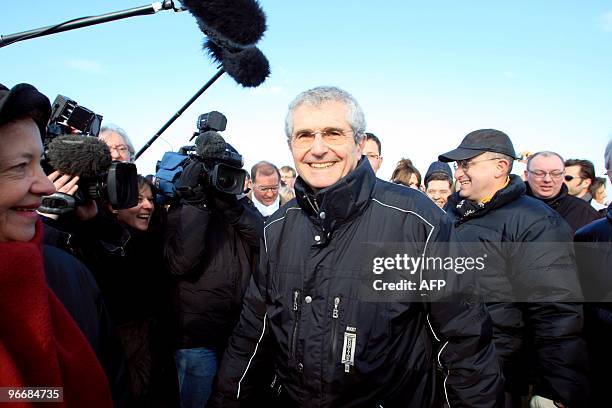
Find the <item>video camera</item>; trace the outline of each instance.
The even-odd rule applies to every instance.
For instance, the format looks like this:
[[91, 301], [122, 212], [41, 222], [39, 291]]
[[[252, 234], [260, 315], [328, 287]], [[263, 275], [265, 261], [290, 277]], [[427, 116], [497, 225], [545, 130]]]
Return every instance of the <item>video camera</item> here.
[[135, 164], [113, 161], [109, 148], [102, 140], [98, 139], [102, 118], [87, 108], [80, 106], [73, 100], [59, 94], [53, 103], [51, 118], [43, 141], [45, 152], [43, 167], [47, 173], [57, 170], [64, 174], [76, 175], [80, 176], [79, 187], [74, 197], [59, 192], [43, 198], [40, 212], [62, 214], [69, 212], [91, 199], [110, 203], [114, 209], [126, 209], [138, 205], [138, 191], [137, 170]]
[[192, 137], [197, 137], [195, 146], [184, 146], [177, 152], [166, 152], [162, 158], [157, 164], [155, 179], [154, 183], [162, 195], [157, 200], [166, 205], [170, 201], [181, 197], [181, 190], [176, 188], [176, 183], [185, 167], [193, 161], [198, 161], [204, 164], [204, 169], [200, 177], [203, 186], [212, 188], [223, 193], [238, 195], [244, 191], [244, 185], [246, 177], [246, 171], [242, 169], [244, 163], [241, 155], [216, 132], [225, 130], [227, 122], [226, 117], [221, 112], [214, 111], [200, 115], [196, 123], [197, 130]]

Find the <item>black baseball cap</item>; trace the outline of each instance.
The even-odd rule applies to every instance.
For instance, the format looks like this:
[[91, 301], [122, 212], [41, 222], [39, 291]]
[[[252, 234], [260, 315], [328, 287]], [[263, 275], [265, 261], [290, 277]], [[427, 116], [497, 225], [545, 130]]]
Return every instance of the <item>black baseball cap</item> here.
[[51, 113], [51, 105], [49, 99], [43, 94], [38, 91], [34, 86], [24, 83], [20, 83], [9, 90], [6, 86], [0, 84], [0, 126], [22, 117], [30, 117], [35, 121], [39, 128], [42, 136], [46, 133], [46, 129]]
[[460, 144], [458, 148], [438, 156], [439, 161], [446, 162], [450, 162], [470, 159], [484, 152], [491, 152], [500, 153], [516, 159], [516, 154], [512, 143], [508, 135], [501, 131], [493, 129], [480, 129], [467, 134]]

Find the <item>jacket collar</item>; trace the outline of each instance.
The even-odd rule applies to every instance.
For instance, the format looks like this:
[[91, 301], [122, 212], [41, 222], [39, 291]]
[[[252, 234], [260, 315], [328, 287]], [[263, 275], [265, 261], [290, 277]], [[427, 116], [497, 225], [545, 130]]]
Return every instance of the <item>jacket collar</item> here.
[[[485, 204], [480, 204], [461, 198], [458, 191], [451, 195], [448, 200], [448, 208], [455, 214], [458, 219], [458, 224], [462, 223], [470, 219], [482, 217], [492, 210], [499, 208], [519, 198], [526, 193], [526, 189], [525, 184], [519, 176], [511, 174], [509, 183], [503, 188], [497, 191], [491, 199]], [[469, 210], [465, 211], [466, 206]]]
[[534, 196], [533, 192], [529, 184], [525, 182], [526, 191], [526, 195], [530, 196], [542, 201], [551, 207], [556, 208], [568, 195], [568, 189], [565, 183], [562, 183], [561, 189], [559, 193], [555, 196], [550, 198], [545, 199]]
[[334, 184], [315, 193], [305, 182], [301, 177], [297, 178], [295, 185], [296, 200], [299, 206], [308, 214], [311, 219], [325, 231], [330, 232], [334, 230], [336, 226], [351, 220], [363, 212], [369, 203], [376, 183], [376, 178], [368, 160], [362, 157], [354, 170]]

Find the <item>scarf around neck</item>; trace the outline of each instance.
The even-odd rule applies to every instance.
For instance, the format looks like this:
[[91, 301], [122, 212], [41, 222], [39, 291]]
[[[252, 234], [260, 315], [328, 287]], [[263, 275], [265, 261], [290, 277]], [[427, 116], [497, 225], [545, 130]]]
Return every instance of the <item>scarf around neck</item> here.
[[[68, 312], [45, 282], [42, 248], [43, 226], [39, 219], [34, 238], [28, 242], [0, 242], [0, 387], [63, 387], [63, 403], [53, 403], [53, 407], [113, 407], [108, 381], [96, 356], [83, 334]], [[26, 402], [12, 406], [29, 407], [34, 405]]]

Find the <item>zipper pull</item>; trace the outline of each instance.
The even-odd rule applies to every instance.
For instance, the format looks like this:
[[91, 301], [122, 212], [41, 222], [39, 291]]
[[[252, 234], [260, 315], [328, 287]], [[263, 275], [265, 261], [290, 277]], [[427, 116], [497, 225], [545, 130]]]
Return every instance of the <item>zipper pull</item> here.
[[357, 339], [356, 331], [356, 327], [347, 326], [344, 336], [343, 351], [341, 363], [345, 365], [345, 373], [350, 373], [350, 367], [354, 365], [354, 361], [356, 346], [356, 337]]
[[297, 289], [295, 290], [294, 291], [293, 308], [294, 311], [296, 311], [298, 310], [298, 306], [299, 290]]
[[338, 308], [340, 301], [340, 297], [336, 297], [334, 300], [334, 308], [332, 313], [332, 317], [336, 320], [339, 316], [339, 312]]

